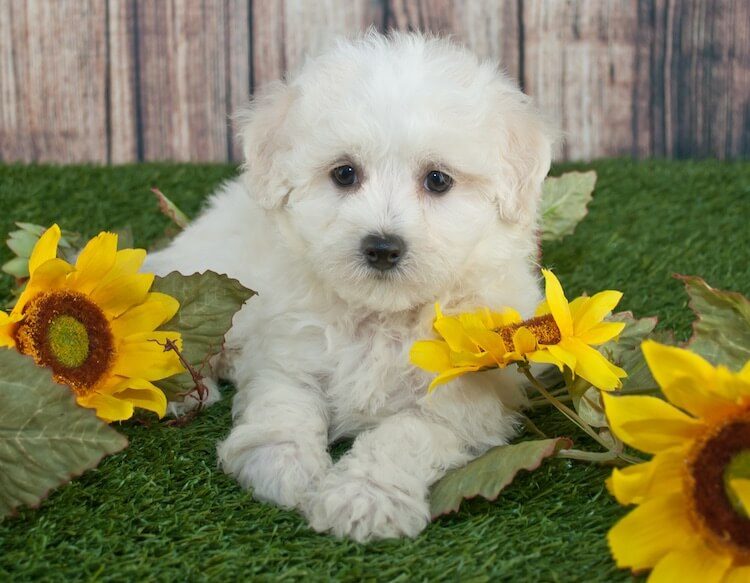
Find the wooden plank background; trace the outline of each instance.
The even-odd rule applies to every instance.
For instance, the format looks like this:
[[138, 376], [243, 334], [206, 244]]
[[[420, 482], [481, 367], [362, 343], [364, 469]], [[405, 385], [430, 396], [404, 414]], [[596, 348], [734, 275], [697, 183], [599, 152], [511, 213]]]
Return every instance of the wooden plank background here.
[[424, 30], [454, 35], [481, 56], [496, 58], [561, 126], [566, 136], [560, 158], [578, 160], [609, 156], [747, 158], [750, 154], [750, 0], [314, 0], [0, 0], [0, 161], [121, 163], [149, 160], [208, 161], [238, 160], [240, 154], [230, 123], [231, 113], [257, 88], [299, 66], [307, 55], [322, 51], [334, 36], [368, 29]]

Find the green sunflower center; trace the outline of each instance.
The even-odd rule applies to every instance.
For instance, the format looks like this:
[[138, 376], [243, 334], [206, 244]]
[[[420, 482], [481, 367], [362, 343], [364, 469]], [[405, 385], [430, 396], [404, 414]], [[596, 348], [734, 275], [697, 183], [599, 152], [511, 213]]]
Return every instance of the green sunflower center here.
[[49, 325], [47, 339], [51, 354], [63, 366], [69, 368], [76, 368], [81, 366], [86, 360], [89, 354], [89, 337], [85, 325], [70, 315], [61, 315], [52, 319]]
[[727, 466], [724, 473], [724, 484], [726, 492], [730, 502], [737, 513], [747, 518], [750, 518], [750, 509], [745, 508], [730, 485], [731, 480], [740, 479], [750, 480], [750, 449], [745, 449], [734, 455]]
[[731, 419], [716, 429], [697, 445], [689, 464], [688, 471], [693, 516], [712, 536], [715, 541], [744, 557], [750, 557], [750, 518], [728, 485], [728, 478], [750, 477], [750, 418], [744, 416]]
[[20, 351], [33, 357], [38, 364], [49, 367], [57, 381], [68, 385], [80, 396], [88, 395], [106, 375], [114, 361], [115, 353], [113, 336], [107, 319], [101, 308], [85, 295], [78, 292], [58, 290], [37, 295], [26, 307], [23, 320], [16, 331], [17, 344]]
[[562, 336], [559, 328], [551, 313], [526, 320], [520, 323], [501, 327], [497, 331], [501, 336], [506, 346], [513, 347], [513, 336], [519, 328], [524, 327], [528, 329], [534, 336], [539, 344], [546, 345], [557, 345], [561, 340]]

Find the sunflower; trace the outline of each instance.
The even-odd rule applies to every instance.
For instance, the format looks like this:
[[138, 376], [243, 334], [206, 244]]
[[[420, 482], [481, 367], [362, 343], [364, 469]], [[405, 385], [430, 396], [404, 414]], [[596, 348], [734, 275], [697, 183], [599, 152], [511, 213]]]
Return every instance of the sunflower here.
[[436, 316], [433, 326], [442, 339], [417, 341], [410, 350], [410, 363], [430, 372], [438, 373], [429, 386], [429, 391], [463, 374], [505, 366], [508, 362], [505, 358], [507, 351], [502, 338], [496, 331], [520, 318], [513, 309], [502, 313], [493, 312], [486, 308], [470, 313], [463, 313], [456, 316], [444, 316], [439, 304], [435, 304]]
[[155, 330], [173, 317], [180, 306], [176, 299], [162, 293], [149, 293], [154, 275], [138, 273], [147, 253], [138, 249], [117, 250], [117, 234], [101, 233], [84, 247], [74, 266], [56, 257], [61, 231], [55, 224], [38, 240], [29, 260], [30, 279], [10, 314], [0, 312], [0, 346], [13, 348], [34, 358], [37, 364], [51, 368], [55, 380], [71, 387], [80, 405], [94, 409], [99, 417], [108, 422], [129, 419], [137, 407], [152, 411], [161, 417], [166, 412], [166, 396], [151, 382], [171, 376], [184, 370], [175, 352], [163, 349], [168, 339], [182, 347], [179, 333]]
[[750, 582], [750, 361], [736, 374], [721, 366], [714, 367], [699, 356], [683, 349], [646, 341], [642, 346], [647, 363], [669, 402], [650, 396], [604, 396], [605, 409], [613, 432], [626, 443], [637, 449], [654, 455], [650, 461], [613, 472], [607, 486], [620, 504], [635, 504], [636, 508], [613, 527], [608, 536], [610, 547], [619, 567], [638, 571], [653, 569], [649, 581]]
[[623, 294], [616, 291], [603, 291], [591, 297], [579, 297], [569, 303], [558, 280], [550, 270], [542, 270], [545, 280], [546, 298], [537, 309], [535, 317], [524, 321], [516, 310], [507, 309], [499, 313], [484, 309], [451, 317], [444, 317], [437, 305], [434, 327], [443, 340], [430, 340], [415, 342], [409, 357], [413, 364], [431, 372], [440, 373], [430, 384], [430, 390], [463, 374], [494, 367], [503, 367], [513, 362], [526, 361], [553, 364], [562, 369], [566, 366], [573, 372], [600, 389], [609, 390], [621, 387], [620, 379], [626, 376], [625, 371], [609, 362], [594, 346], [616, 339], [626, 324], [602, 321], [619, 302]]

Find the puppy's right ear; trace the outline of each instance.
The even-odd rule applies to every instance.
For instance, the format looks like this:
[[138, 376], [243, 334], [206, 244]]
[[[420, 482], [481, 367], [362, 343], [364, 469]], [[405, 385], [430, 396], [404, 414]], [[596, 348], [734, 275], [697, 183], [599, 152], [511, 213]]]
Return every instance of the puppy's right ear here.
[[266, 209], [281, 207], [291, 187], [286, 179], [287, 173], [283, 167], [284, 153], [293, 147], [285, 127], [288, 113], [295, 98], [295, 91], [283, 82], [279, 81], [265, 86], [235, 118], [244, 153], [243, 178], [251, 195]]

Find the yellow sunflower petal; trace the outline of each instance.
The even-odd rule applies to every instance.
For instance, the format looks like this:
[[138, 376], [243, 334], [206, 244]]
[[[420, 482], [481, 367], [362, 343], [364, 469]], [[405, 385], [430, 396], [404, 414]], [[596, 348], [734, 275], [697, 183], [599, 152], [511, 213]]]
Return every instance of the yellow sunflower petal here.
[[458, 318], [452, 317], [443, 317], [435, 320], [434, 327], [438, 333], [443, 337], [450, 347], [451, 350], [457, 352], [477, 352], [477, 346], [472, 342], [466, 334], [464, 327], [461, 323]]
[[38, 267], [44, 263], [56, 257], [58, 244], [61, 237], [61, 231], [58, 225], [55, 224], [45, 231], [37, 242], [33, 250], [29, 259], [29, 272], [32, 276]]
[[108, 423], [130, 419], [134, 412], [134, 407], [132, 403], [107, 394], [95, 392], [88, 396], [78, 398], [77, 401], [82, 406], [95, 409], [97, 416]]
[[164, 344], [167, 339], [176, 341], [181, 350], [181, 341], [178, 333], [163, 331], [131, 335], [121, 342], [117, 349], [117, 359], [113, 367], [113, 374], [126, 377], [143, 379], [151, 381], [159, 380], [184, 371], [175, 351], [165, 351]]
[[657, 563], [649, 578], [649, 583], [722, 583], [725, 575], [732, 565], [732, 557], [728, 554], [717, 554], [704, 544], [697, 544], [691, 548], [673, 551], [669, 553]]
[[467, 328], [466, 333], [470, 340], [480, 348], [490, 355], [494, 361], [499, 366], [503, 366], [504, 362], [503, 358], [506, 353], [506, 347], [500, 335], [490, 330], [475, 328]]
[[55, 258], [45, 262], [36, 269], [16, 303], [12, 313], [18, 315], [22, 314], [24, 309], [29, 301], [40, 292], [49, 290], [64, 289], [66, 286], [66, 281], [68, 274], [72, 271], [73, 267], [62, 259]]
[[732, 568], [726, 573], [725, 577], [721, 583], [747, 583], [750, 579], [750, 565], [746, 566]]
[[512, 338], [514, 351], [522, 355], [536, 351], [537, 345], [537, 340], [533, 333], [526, 327], [522, 326], [515, 331]]
[[706, 428], [704, 424], [693, 418], [661, 399], [649, 396], [613, 396], [607, 393], [602, 393], [606, 413], [612, 432], [630, 446], [648, 453], [657, 453], [684, 445], [687, 440], [692, 440], [699, 436]]
[[556, 345], [550, 345], [545, 347], [548, 352], [556, 359], [561, 362], [575, 374], [577, 359], [575, 355], [560, 344]]
[[509, 325], [520, 323], [523, 319], [518, 311], [511, 308], [507, 308], [501, 312], [493, 312], [491, 313], [493, 328], [498, 328]]
[[570, 311], [573, 319], [575, 321], [581, 311], [585, 309], [587, 305], [591, 298], [587, 296], [580, 296], [570, 301], [569, 306]]
[[562, 372], [564, 366], [564, 362], [554, 357], [547, 349], [541, 349], [527, 354], [526, 357], [529, 361], [541, 364], [550, 364], [556, 366]]
[[611, 477], [607, 482], [608, 489], [620, 504], [638, 504], [650, 497], [677, 492], [681, 490], [686, 457], [686, 448], [679, 448], [672, 450], [668, 450], [656, 455], [652, 460], [620, 469], [614, 469]]
[[626, 372], [613, 364], [599, 352], [595, 349], [575, 338], [567, 338], [560, 342], [557, 349], [573, 355], [575, 359], [575, 365], [572, 369], [576, 375], [580, 376], [596, 387], [604, 391], [613, 390], [622, 386], [621, 378], [627, 377]]
[[133, 307], [111, 321], [112, 332], [118, 337], [126, 337], [137, 332], [150, 332], [169, 321], [175, 315], [179, 308], [179, 302], [169, 295], [158, 293], [149, 293], [143, 303]]
[[750, 479], [738, 479], [729, 479], [729, 486], [741, 504], [744, 509], [746, 514], [750, 517]]
[[545, 315], [550, 313], [549, 304], [546, 299], [540, 302], [535, 311], [534, 316], [540, 316]]
[[430, 384], [428, 388], [429, 393], [433, 392], [437, 386], [447, 383], [462, 375], [472, 372], [478, 371], [480, 367], [474, 366], [470, 367], [458, 367], [447, 370], [438, 375]]
[[654, 341], [648, 340], [642, 343], [642, 350], [646, 361], [655, 379], [670, 402], [695, 416], [708, 419], [724, 416], [735, 404], [733, 399], [725, 399], [719, 394], [716, 369], [701, 357], [687, 350], [660, 344]]
[[576, 317], [574, 321], [574, 331], [577, 336], [589, 330], [597, 324], [601, 323], [604, 317], [611, 312], [621, 299], [623, 294], [619, 291], [607, 290], [598, 293], [591, 297], [582, 309], [577, 310]]
[[121, 276], [112, 280], [106, 281], [91, 291], [90, 296], [106, 314], [110, 318], [117, 317], [130, 308], [143, 303], [147, 296], [154, 279], [154, 274], [134, 274]]
[[617, 337], [625, 327], [625, 322], [603, 322], [593, 326], [588, 330], [576, 336], [581, 341], [589, 345], [599, 345], [609, 341]]
[[15, 340], [13, 336], [13, 331], [15, 323], [18, 321], [17, 318], [13, 318], [8, 314], [0, 310], [0, 347], [15, 348]]
[[616, 524], [608, 533], [608, 542], [618, 567], [639, 570], [651, 568], [670, 552], [691, 546], [697, 535], [692, 535], [694, 530], [686, 512], [685, 499], [679, 494], [669, 494], [648, 499], [638, 506]]
[[138, 273], [147, 255], [145, 250], [141, 249], [124, 249], [116, 252], [114, 265], [103, 280], [111, 280], [124, 275], [132, 275]]
[[416, 366], [424, 370], [431, 372], [439, 373], [451, 368], [450, 349], [445, 341], [438, 340], [426, 340], [416, 342], [412, 345], [409, 356], [411, 363]]
[[545, 279], [545, 289], [546, 301], [563, 337], [572, 336], [574, 331], [569, 305], [559, 281], [551, 271], [545, 269], [541, 270]]
[[127, 401], [134, 405], [135, 407], [145, 409], [154, 412], [161, 418], [166, 414], [167, 400], [163, 392], [157, 387], [148, 381], [141, 379], [126, 379], [112, 389], [111, 394], [119, 399]]
[[89, 241], [79, 255], [75, 265], [76, 273], [71, 284], [72, 289], [84, 293], [88, 293], [101, 282], [115, 265], [117, 254], [117, 234], [103, 232]]

